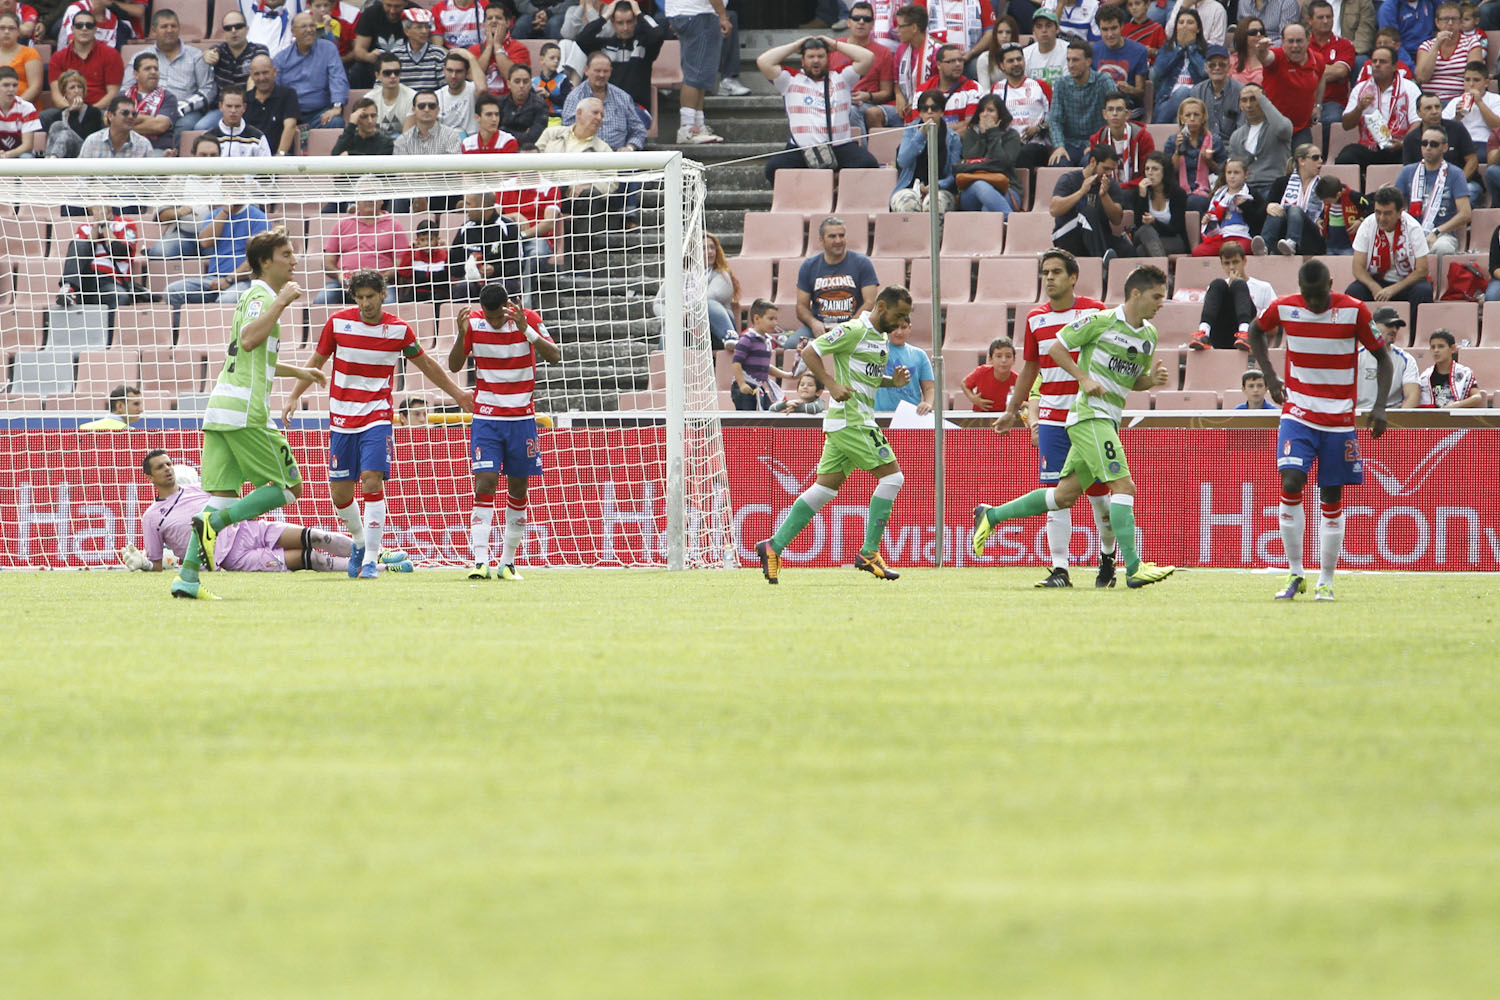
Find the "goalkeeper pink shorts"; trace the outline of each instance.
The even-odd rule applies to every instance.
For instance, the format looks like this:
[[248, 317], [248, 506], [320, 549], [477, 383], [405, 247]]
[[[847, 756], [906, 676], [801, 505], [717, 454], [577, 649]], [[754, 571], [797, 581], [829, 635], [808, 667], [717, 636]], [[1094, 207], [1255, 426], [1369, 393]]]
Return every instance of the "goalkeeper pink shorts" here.
[[221, 570], [233, 572], [287, 572], [286, 553], [278, 543], [288, 524], [253, 520], [232, 525], [219, 534], [215, 552], [216, 563]]

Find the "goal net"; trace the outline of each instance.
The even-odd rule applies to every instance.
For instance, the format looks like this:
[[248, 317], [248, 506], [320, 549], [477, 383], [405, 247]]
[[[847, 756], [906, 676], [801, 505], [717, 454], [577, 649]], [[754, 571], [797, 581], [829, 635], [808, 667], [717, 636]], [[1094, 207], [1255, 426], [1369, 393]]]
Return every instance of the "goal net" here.
[[[332, 313], [352, 306], [342, 282], [356, 268], [374, 267], [389, 279], [388, 310], [412, 326], [419, 344], [446, 370], [459, 323], [485, 283], [498, 281], [539, 316], [563, 353], [560, 365], [538, 365], [535, 398], [545, 473], [531, 485], [523, 565], [708, 567], [734, 564], [726, 472], [706, 315], [702, 173], [675, 153], [621, 155], [58, 161], [7, 161], [0, 169], [0, 340], [6, 369], [0, 401], [0, 568], [80, 568], [116, 565], [120, 547], [142, 543], [141, 512], [157, 498], [140, 465], [147, 451], [164, 448], [177, 464], [199, 466], [203, 409], [225, 357], [236, 298], [245, 285], [243, 241], [259, 229], [283, 227], [292, 239], [303, 296], [281, 318], [280, 359], [305, 365]], [[465, 415], [409, 361], [400, 363], [393, 384], [396, 413], [386, 543], [429, 565], [464, 565], [473, 492]], [[300, 501], [272, 515], [279, 521], [338, 529], [328, 490], [328, 390], [313, 385], [284, 427], [307, 487]], [[296, 381], [277, 378], [271, 405], [278, 416]], [[455, 380], [473, 386], [472, 364]]]

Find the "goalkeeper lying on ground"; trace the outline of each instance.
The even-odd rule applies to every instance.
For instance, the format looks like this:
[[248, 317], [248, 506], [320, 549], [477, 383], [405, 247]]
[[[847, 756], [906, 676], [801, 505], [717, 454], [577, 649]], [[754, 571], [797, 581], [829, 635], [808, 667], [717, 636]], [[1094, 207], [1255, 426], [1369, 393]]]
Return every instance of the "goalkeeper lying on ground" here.
[[[219, 534], [216, 562], [220, 570], [250, 572], [281, 572], [308, 569], [321, 572], [346, 572], [352, 545], [350, 537], [320, 529], [253, 519], [232, 525]], [[192, 518], [206, 506], [210, 496], [197, 485], [196, 475], [179, 477], [167, 452], [159, 449], [148, 452], [141, 465], [156, 491], [157, 500], [142, 515], [144, 553], [130, 544], [120, 552], [122, 561], [132, 570], [159, 571], [164, 568], [164, 546], [179, 554], [186, 551], [192, 532]], [[407, 572], [412, 565], [403, 553], [389, 551], [381, 554], [390, 561], [387, 570]]]

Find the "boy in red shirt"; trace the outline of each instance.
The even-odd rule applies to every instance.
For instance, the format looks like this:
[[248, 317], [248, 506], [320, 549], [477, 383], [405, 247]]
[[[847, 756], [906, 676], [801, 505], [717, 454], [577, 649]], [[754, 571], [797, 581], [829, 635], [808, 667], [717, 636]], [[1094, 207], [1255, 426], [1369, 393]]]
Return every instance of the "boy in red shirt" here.
[[1009, 395], [1017, 381], [1017, 374], [1012, 370], [1015, 358], [1015, 350], [1012, 341], [1007, 338], [998, 338], [990, 343], [987, 363], [977, 366], [963, 381], [963, 390], [975, 410], [993, 412], [1003, 411], [1007, 404]]

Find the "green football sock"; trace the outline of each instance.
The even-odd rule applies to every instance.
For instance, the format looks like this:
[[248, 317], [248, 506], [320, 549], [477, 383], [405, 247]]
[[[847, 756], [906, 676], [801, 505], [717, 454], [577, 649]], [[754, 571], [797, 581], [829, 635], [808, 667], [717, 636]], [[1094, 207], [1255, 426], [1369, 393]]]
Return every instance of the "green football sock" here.
[[267, 485], [259, 487], [227, 508], [214, 511], [210, 516], [210, 522], [216, 531], [221, 530], [229, 525], [254, 518], [287, 504], [282, 488], [274, 485]]
[[874, 555], [878, 550], [893, 507], [893, 500], [873, 495], [869, 507], [869, 513], [865, 538], [860, 554], [866, 557]]
[[989, 509], [985, 516], [992, 527], [1004, 521], [1046, 513], [1048, 509], [1046, 502], [1047, 488], [1040, 488], [1006, 503]]
[[182, 557], [179, 572], [179, 578], [190, 583], [198, 583], [202, 557], [201, 548], [196, 533], [189, 535], [188, 547]]
[[771, 548], [779, 554], [810, 522], [816, 513], [812, 507], [799, 497], [794, 503], [784, 520], [771, 539]]
[[1109, 510], [1110, 523], [1115, 533], [1118, 545], [1125, 562], [1127, 574], [1135, 573], [1140, 563], [1136, 545], [1135, 523], [1133, 504], [1129, 505], [1112, 501]]

